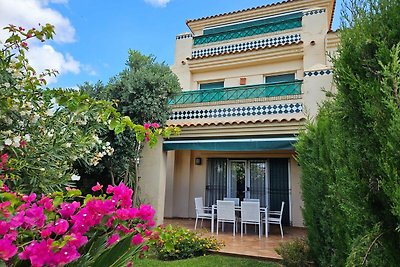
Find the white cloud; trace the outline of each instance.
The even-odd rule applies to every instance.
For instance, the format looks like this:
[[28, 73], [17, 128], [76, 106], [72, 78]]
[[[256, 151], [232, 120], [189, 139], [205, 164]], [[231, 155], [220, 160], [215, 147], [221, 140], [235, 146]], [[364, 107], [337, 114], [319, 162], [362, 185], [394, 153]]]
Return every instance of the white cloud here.
[[97, 76], [97, 72], [96, 71], [91, 65], [85, 64], [81, 64], [82, 70], [88, 74], [88, 75], [93, 76]]
[[150, 4], [156, 7], [164, 7], [171, 1], [169, 0], [145, 0], [145, 2]]
[[[77, 61], [69, 54], [64, 55], [56, 50], [50, 45], [45, 45], [41, 46], [31, 46], [27, 55], [30, 64], [36, 71], [41, 72], [47, 69], [54, 69], [58, 71], [60, 75], [62, 74], [71, 73], [78, 74], [81, 70], [81, 64]], [[56, 77], [48, 77], [48, 83], [54, 83], [57, 81]]]
[[[49, 3], [60, 4], [67, 4], [69, 0], [0, 0], [0, 27], [2, 28], [9, 24], [13, 24], [17, 26], [21, 26], [27, 28], [38, 27], [39, 23], [43, 25], [49, 23], [55, 26], [56, 34], [54, 38], [55, 41], [61, 43], [75, 42], [75, 30], [68, 18], [65, 17], [57, 11], [49, 7]], [[0, 31], [0, 39], [4, 39], [7, 35], [4, 31]]]
[[[4, 39], [10, 35], [5, 31], [1, 29], [6, 25], [11, 24], [29, 29], [33, 27], [38, 28], [39, 23], [43, 25], [49, 23], [55, 26], [55, 32], [54, 41], [58, 43], [68, 43], [75, 42], [75, 29], [72, 25], [69, 19], [53, 8], [50, 4], [68, 4], [68, 0], [0, 0], [0, 44]], [[58, 76], [69, 73], [78, 74], [83, 71], [93, 76], [97, 75], [94, 68], [86, 64], [82, 64], [67, 53], [62, 53], [54, 49], [50, 42], [44, 44], [32, 39], [29, 43], [29, 50], [26, 54], [30, 64], [39, 74], [46, 69], [54, 69], [59, 73], [57, 77], [47, 77], [48, 84], [57, 82]]]

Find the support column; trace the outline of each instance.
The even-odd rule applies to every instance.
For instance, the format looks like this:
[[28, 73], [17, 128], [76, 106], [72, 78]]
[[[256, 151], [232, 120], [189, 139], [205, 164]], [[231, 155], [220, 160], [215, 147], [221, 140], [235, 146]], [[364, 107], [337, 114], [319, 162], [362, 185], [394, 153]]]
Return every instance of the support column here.
[[162, 148], [163, 144], [163, 139], [159, 138], [157, 145], [153, 148], [150, 148], [147, 144], [143, 150], [142, 156], [139, 168], [139, 175], [141, 178], [139, 182], [140, 188], [140, 196], [142, 200], [146, 203], [151, 204], [156, 211], [155, 220], [157, 224], [163, 224], [164, 214], [165, 197], [166, 181], [166, 174], [167, 160], [166, 152], [164, 152]]

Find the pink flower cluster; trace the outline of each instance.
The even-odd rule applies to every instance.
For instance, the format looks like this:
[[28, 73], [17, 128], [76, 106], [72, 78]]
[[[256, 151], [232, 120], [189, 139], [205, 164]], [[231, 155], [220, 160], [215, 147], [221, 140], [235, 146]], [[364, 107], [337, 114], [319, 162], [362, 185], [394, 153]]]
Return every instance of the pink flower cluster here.
[[[108, 186], [107, 191], [108, 196], [93, 197], [84, 204], [75, 201], [71, 202], [64, 202], [56, 206], [52, 198], [42, 195], [39, 200], [35, 194], [21, 196], [15, 193], [9, 192], [13, 199], [18, 199], [18, 204], [14, 205], [15, 201], [7, 201], [0, 203], [0, 259], [12, 264], [14, 256], [22, 260], [29, 260], [32, 266], [61, 266], [76, 260], [81, 256], [78, 249], [88, 242], [91, 237], [89, 232], [97, 227], [107, 226], [109, 230], [105, 234], [109, 237], [106, 245], [111, 246], [120, 240], [125, 234], [133, 234], [132, 245], [141, 245], [147, 236], [151, 235], [151, 229], [155, 224], [153, 220], [155, 212], [151, 206], [143, 205], [138, 208], [132, 207], [132, 197], [133, 191], [122, 183], [116, 187]], [[102, 186], [98, 183], [94, 189], [100, 190]], [[28, 238], [28, 232], [32, 237]]]
[[150, 128], [151, 127], [155, 128], [156, 129], [160, 127], [161, 126], [157, 123], [145, 123], [144, 125], [144, 129], [146, 130]]
[[8, 158], [8, 154], [4, 153], [6, 154], [2, 154], [0, 158], [0, 170], [1, 170], [5, 169], [6, 163], [7, 165]]

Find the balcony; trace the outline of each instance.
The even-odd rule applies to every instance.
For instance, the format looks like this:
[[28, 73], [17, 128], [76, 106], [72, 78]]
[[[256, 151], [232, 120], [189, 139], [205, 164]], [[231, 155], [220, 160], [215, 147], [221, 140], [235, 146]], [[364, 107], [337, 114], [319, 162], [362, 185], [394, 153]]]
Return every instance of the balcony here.
[[169, 100], [169, 105], [175, 105], [199, 103], [208, 103], [212, 102], [236, 100], [251, 99], [282, 96], [299, 95], [301, 94], [301, 90], [302, 80], [298, 80], [294, 81], [269, 84], [261, 84], [244, 86], [234, 87], [228, 87], [217, 89], [208, 89], [185, 91], [182, 92], [174, 98]]

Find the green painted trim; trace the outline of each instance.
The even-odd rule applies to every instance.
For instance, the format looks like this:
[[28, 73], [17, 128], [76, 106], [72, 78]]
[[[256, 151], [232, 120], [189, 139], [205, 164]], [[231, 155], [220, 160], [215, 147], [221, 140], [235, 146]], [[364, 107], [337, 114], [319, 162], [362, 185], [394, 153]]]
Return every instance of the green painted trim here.
[[296, 13], [295, 13], [268, 18], [261, 19], [250, 21], [234, 24], [207, 29], [204, 29], [203, 34], [206, 35], [221, 33], [227, 32], [230, 31], [240, 30], [253, 27], [258, 27], [274, 23], [281, 23], [286, 21], [289, 20], [302, 18], [303, 14], [302, 12], [298, 12]]
[[212, 29], [204, 30], [204, 35], [193, 37], [193, 44], [197, 45], [229, 40], [273, 32], [286, 30], [291, 29], [298, 28], [302, 26], [302, 20], [303, 12], [292, 14], [263, 20], [240, 23], [241, 24], [229, 25], [224, 27]]
[[168, 100], [170, 105], [197, 103], [203, 103], [223, 101], [247, 99], [270, 97], [280, 96], [295, 95], [301, 94], [301, 90], [302, 80], [296, 80], [296, 81], [276, 83], [272, 84], [263, 84], [233, 87], [229, 87], [217, 89], [207, 89], [187, 91], [183, 91], [173, 99]]
[[196, 140], [174, 141], [164, 141], [163, 146], [163, 151], [178, 150], [185, 150], [228, 151], [267, 151], [278, 150], [293, 151], [297, 139], [294, 137], [288, 137], [286, 138], [278, 138], [244, 139], [234, 139]]

